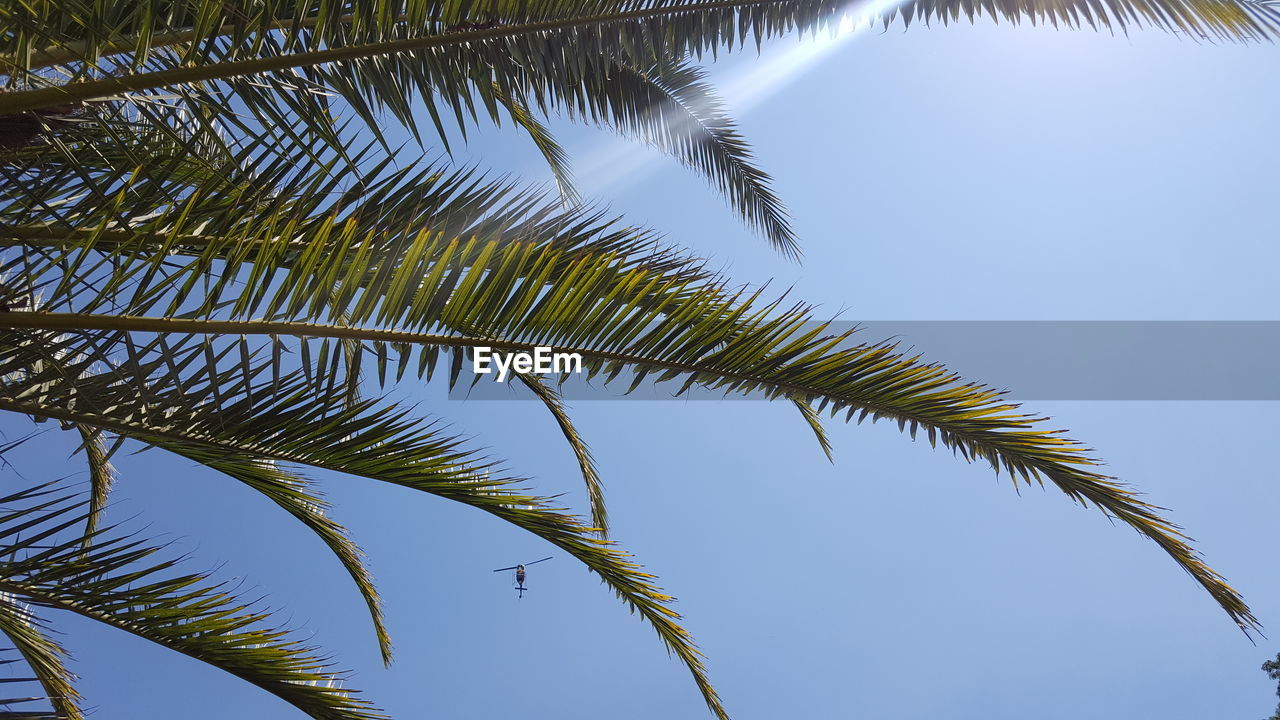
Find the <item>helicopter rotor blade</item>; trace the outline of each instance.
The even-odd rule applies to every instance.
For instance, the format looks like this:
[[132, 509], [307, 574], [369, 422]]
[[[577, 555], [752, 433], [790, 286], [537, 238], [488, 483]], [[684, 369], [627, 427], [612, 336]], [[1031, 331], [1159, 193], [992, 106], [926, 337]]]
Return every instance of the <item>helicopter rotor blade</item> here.
[[529, 565], [539, 563], [548, 560], [553, 559], [554, 556], [551, 556], [535, 561], [529, 563], [525, 563], [526, 567]]
[[512, 567], [507, 567], [494, 570], [492, 571], [494, 572], [498, 572], [508, 570], [513, 570], [517, 568], [519, 566], [510, 566]]

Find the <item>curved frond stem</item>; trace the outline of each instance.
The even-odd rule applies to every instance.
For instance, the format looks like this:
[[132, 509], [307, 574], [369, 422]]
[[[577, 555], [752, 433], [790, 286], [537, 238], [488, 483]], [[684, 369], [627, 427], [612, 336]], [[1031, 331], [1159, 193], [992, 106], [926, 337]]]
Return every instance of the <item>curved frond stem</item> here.
[[280, 467], [274, 463], [225, 452], [210, 453], [206, 448], [157, 438], [149, 441], [151, 445], [189, 459], [232, 477], [265, 496], [300, 521], [326, 544], [339, 560], [356, 585], [366, 603], [384, 665], [389, 667], [392, 660], [392, 642], [386, 625], [380, 597], [374, 585], [372, 576], [366, 565], [364, 553], [352, 540], [346, 528], [328, 516], [329, 505], [313, 488], [313, 484], [304, 477]]
[[806, 400], [791, 396], [790, 400], [801, 414], [807, 425], [808, 424], [828, 461], [834, 464], [833, 447], [820, 415]]
[[501, 87], [495, 83], [493, 89], [494, 99], [505, 107], [515, 125], [526, 133], [542, 155], [550, 170], [564, 204], [571, 206], [578, 204], [582, 198], [576, 188], [567, 152], [554, 137], [548, 128], [534, 116], [525, 100], [503, 91]]
[[13, 595], [0, 596], [0, 630], [13, 644], [37, 678], [53, 707], [55, 716], [63, 720], [84, 720], [84, 715], [78, 704], [80, 697], [73, 685], [75, 677], [65, 665], [66, 651], [43, 631], [39, 619], [28, 609], [17, 603]]
[[83, 426], [75, 425], [82, 439], [81, 448], [85, 454], [89, 469], [90, 491], [88, 518], [85, 525], [84, 538], [84, 545], [87, 550], [97, 529], [115, 478], [115, 471], [109, 461], [107, 449], [101, 433]]
[[603, 485], [590, 450], [576, 428], [569, 414], [561, 393], [534, 374], [517, 372], [513, 374], [542, 401], [554, 418], [571, 448], [579, 465], [590, 503], [592, 524], [598, 529], [602, 538], [608, 536], [608, 515], [603, 493]]

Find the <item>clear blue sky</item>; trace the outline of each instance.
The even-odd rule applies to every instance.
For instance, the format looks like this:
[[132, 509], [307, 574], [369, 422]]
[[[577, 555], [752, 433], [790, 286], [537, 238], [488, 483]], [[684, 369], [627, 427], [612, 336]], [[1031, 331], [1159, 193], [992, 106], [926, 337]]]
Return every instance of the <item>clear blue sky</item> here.
[[[1209, 46], [1147, 30], [1124, 36], [981, 23], [976, 27], [894, 29], [849, 41], [737, 117], [794, 213], [807, 258], [791, 265], [746, 232], [700, 179], [666, 160], [630, 172], [622, 182], [587, 167], [581, 189], [720, 264], [738, 281], [773, 283], [848, 319], [1280, 319], [1276, 295], [1280, 102], [1274, 83], [1280, 47]], [[1280, 643], [1251, 645], [1204, 593], [1151, 543], [1050, 491], [1013, 492], [1005, 481], [898, 433], [896, 426], [832, 426], [837, 462], [829, 465], [792, 408], [759, 402], [620, 402], [580, 402], [572, 409], [605, 474], [615, 536], [661, 577], [707, 655], [712, 677], [735, 718], [1134, 718], [1262, 718], [1275, 706], [1274, 688], [1258, 669]], [[233, 481], [154, 452], [120, 456], [115, 513], [175, 538], [199, 569], [224, 563], [222, 576], [245, 575], [355, 673], [350, 681], [397, 718], [709, 718], [685, 669], [589, 574], [564, 555], [534, 568], [523, 602], [492, 568], [553, 554], [543, 542], [463, 506], [364, 480], [324, 477], [335, 514], [369, 553], [398, 649], [394, 667], [382, 670], [359, 596], [320, 542], [271, 504]], [[1097, 449], [1112, 470], [1170, 510], [1275, 635], [1280, 627], [1280, 578], [1270, 542], [1280, 500], [1271, 457], [1280, 425], [1274, 404], [1259, 402], [1038, 402], [1031, 406]], [[58, 619], [95, 718], [292, 718], [300, 715], [271, 696], [211, 668], [85, 621]], [[401, 389], [536, 480], [536, 487], [586, 508], [575, 463], [545, 411], [535, 403], [449, 401], [440, 387]], [[543, 180], [547, 175], [527, 143], [504, 132], [480, 134], [459, 158]], [[61, 459], [76, 443], [52, 430], [12, 458], [27, 478], [80, 471]], [[586, 165], [616, 141], [600, 131], [563, 127], [561, 137]], [[786, 41], [717, 65], [713, 77], [726, 82], [794, 45]], [[26, 430], [26, 421], [3, 418], [6, 435]]]

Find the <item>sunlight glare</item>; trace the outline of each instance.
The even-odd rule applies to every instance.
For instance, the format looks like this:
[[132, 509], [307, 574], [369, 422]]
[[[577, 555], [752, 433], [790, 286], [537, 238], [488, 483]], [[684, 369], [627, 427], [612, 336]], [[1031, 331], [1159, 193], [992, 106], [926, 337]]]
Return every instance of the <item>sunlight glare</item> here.
[[[774, 95], [789, 82], [853, 38], [871, 28], [877, 18], [902, 0], [872, 0], [851, 7], [834, 29], [807, 34], [792, 46], [754, 63], [744, 63], [726, 79], [716, 83], [719, 94], [727, 110], [734, 116], [741, 116]], [[635, 180], [653, 170], [661, 156], [654, 152], [637, 151], [633, 144], [625, 140], [612, 139], [599, 141], [589, 151], [570, 153], [580, 159], [575, 165], [576, 174], [592, 194], [602, 193], [623, 183]]]

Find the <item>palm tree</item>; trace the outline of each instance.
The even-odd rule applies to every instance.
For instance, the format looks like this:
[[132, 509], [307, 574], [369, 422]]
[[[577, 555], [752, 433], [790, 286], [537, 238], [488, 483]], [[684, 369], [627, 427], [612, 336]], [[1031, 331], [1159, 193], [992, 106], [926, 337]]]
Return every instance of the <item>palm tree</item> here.
[[[1265, 661], [1262, 665], [1261, 669], [1265, 672], [1270, 679], [1274, 681], [1280, 681], [1280, 654], [1278, 654], [1276, 659]], [[1280, 708], [1277, 708], [1273, 715], [1265, 720], [1275, 720], [1280, 717]], [[1277, 689], [1277, 695], [1280, 695], [1280, 689]]]
[[[588, 375], [616, 384], [667, 383], [681, 394], [696, 386], [790, 402], [828, 450], [821, 416], [892, 421], [1020, 483], [1048, 483], [1152, 538], [1247, 632], [1258, 626], [1241, 597], [1202, 561], [1181, 531], [1124, 484], [1097, 471], [1089, 452], [983, 386], [822, 322], [808, 306], [739, 287], [654, 235], [579, 204], [564, 153], [540, 118], [556, 113], [609, 127], [657, 147], [706, 177], [750, 227], [788, 257], [800, 251], [785, 210], [692, 59], [795, 30], [814, 33], [833, 26], [849, 8], [826, 0], [516, 2], [198, 0], [6, 2], [0, 5], [0, 64], [9, 88], [0, 98], [0, 259], [0, 409], [59, 424], [89, 464], [88, 488], [41, 484], [0, 498], [0, 534], [6, 551], [0, 578], [0, 625], [59, 717], [82, 717], [62, 649], [49, 635], [47, 613], [66, 610], [125, 630], [229, 671], [319, 718], [375, 718], [378, 712], [338, 682], [339, 674], [239, 596], [198, 574], [172, 576], [173, 560], [155, 561], [157, 548], [100, 522], [114, 473], [109, 459], [123, 441], [141, 443], [199, 462], [263, 494], [324, 539], [366, 600], [385, 662], [392, 656], [376, 593], [357, 548], [303, 473], [318, 468], [401, 485], [483, 509], [558, 546], [600, 576], [690, 670], [712, 712], [726, 716], [694, 644], [660, 587], [611, 540], [598, 472], [552, 377], [520, 372], [516, 377], [546, 406], [578, 459], [591, 503], [587, 521], [524, 489], [525, 482], [422, 413], [366, 391], [411, 379], [461, 385], [474, 348], [577, 352]], [[1224, 40], [1270, 39], [1280, 25], [1277, 9], [1261, 0], [1074, 0], [1015, 4], [948, 1], [857, 8], [882, 21], [954, 21], [962, 14], [1122, 29], [1144, 25]], [[423, 158], [482, 121], [512, 123], [531, 137], [558, 179], [556, 193]], [[383, 132], [388, 121], [408, 129], [422, 151], [411, 163]]]

